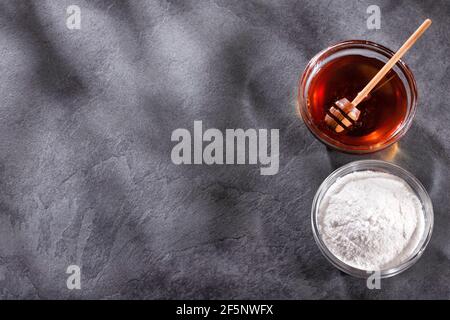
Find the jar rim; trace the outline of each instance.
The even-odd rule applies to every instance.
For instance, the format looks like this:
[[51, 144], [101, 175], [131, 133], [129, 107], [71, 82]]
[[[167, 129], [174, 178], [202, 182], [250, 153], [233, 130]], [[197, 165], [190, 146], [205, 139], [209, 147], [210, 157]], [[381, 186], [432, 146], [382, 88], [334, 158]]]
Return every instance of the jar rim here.
[[365, 40], [347, 40], [335, 44], [328, 47], [316, 54], [308, 63], [302, 73], [298, 82], [297, 111], [303, 121], [314, 136], [326, 145], [337, 150], [348, 153], [372, 153], [387, 148], [400, 139], [407, 132], [411, 125], [416, 112], [418, 95], [417, 86], [413, 73], [406, 63], [401, 59], [397, 62], [396, 66], [398, 66], [406, 80], [405, 89], [410, 93], [410, 101], [407, 106], [408, 110], [404, 120], [392, 135], [386, 140], [374, 145], [366, 146], [349, 145], [332, 138], [324, 133], [313, 121], [308, 108], [306, 84], [314, 69], [320, 61], [333, 54], [341, 50], [352, 49], [364, 49], [376, 52], [384, 56], [388, 59], [392, 57], [395, 53], [386, 47], [377, 43]]

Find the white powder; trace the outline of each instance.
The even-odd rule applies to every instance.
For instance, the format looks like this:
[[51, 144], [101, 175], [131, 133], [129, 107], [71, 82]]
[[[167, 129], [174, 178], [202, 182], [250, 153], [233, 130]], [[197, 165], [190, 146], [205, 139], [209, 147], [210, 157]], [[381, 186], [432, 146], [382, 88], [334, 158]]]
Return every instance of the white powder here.
[[421, 202], [406, 182], [399, 177], [386, 173], [370, 171], [359, 171], [347, 175], [337, 180], [326, 193], [321, 203], [318, 214], [318, 227], [320, 235], [329, 250], [338, 258], [347, 264], [359, 269], [375, 271], [394, 267], [402, 263], [416, 248], [424, 231], [424, 216]]

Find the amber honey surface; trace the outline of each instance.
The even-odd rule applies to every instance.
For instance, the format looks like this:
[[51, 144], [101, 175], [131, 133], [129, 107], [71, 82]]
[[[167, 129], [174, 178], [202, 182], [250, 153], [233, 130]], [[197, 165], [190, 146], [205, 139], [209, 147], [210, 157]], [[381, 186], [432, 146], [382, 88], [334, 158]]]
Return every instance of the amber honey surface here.
[[361, 90], [382, 67], [384, 63], [377, 59], [360, 55], [348, 55], [336, 58], [324, 65], [313, 79], [308, 90], [308, 106], [313, 121], [322, 132], [332, 138], [344, 144], [355, 146], [373, 146], [388, 140], [405, 119], [407, 114], [407, 94], [403, 83], [397, 73], [393, 69], [380, 82], [366, 99], [358, 105], [361, 115], [357, 123], [348, 130], [341, 133], [337, 133], [327, 126], [324, 120], [327, 111], [334, 102], [344, 97], [352, 101]]

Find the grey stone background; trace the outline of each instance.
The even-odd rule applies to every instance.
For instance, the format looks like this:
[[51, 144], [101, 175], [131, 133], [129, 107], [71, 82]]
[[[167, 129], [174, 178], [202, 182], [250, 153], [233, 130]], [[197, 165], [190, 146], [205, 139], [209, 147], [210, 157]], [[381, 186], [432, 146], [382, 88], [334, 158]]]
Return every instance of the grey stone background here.
[[[450, 1], [235, 1], [225, 0], [195, 1], [1, 1], [0, 6], [0, 298], [15, 298], [261, 298], [282, 299], [337, 298], [450, 298], [449, 240], [450, 134], [450, 57]], [[342, 274], [326, 261], [314, 242], [310, 225], [310, 209], [314, 193], [324, 178], [337, 167], [354, 160], [368, 158], [389, 159], [414, 173], [428, 190], [435, 206], [435, 230], [430, 244], [420, 261], [405, 273], [383, 281], [381, 290], [369, 291], [363, 281]], [[309, 59], [319, 50], [345, 39], [370, 39], [395, 50], [427, 16], [435, 22], [405, 58], [415, 75], [420, 90], [419, 107], [413, 126], [400, 142], [397, 154], [391, 149], [369, 156], [352, 156], [331, 151], [312, 137], [294, 110], [298, 78]], [[280, 128], [280, 172], [274, 176], [260, 176], [258, 166], [176, 166], [170, 161], [171, 133], [175, 128], [193, 128], [193, 120], [203, 120], [205, 128]], [[82, 290], [68, 291], [65, 270], [70, 263], [82, 266]], [[70, 3], [81, 6], [82, 30], [67, 30], [65, 9]], [[381, 30], [366, 29], [366, 8], [375, 3], [383, 10]]]

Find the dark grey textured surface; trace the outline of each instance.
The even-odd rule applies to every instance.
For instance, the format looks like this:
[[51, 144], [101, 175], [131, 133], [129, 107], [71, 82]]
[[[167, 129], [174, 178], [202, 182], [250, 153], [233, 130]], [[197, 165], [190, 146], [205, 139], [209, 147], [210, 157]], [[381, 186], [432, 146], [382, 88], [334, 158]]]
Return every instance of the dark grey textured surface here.
[[[0, 1], [0, 298], [405, 298], [450, 298], [449, 190], [450, 184], [449, 91], [450, 81], [450, 1], [81, 1]], [[310, 209], [315, 190], [331, 171], [344, 163], [363, 158], [390, 158], [415, 174], [427, 188], [435, 206], [435, 229], [430, 245], [419, 262], [405, 273], [382, 282], [382, 291], [368, 291], [364, 282], [341, 274], [323, 258], [313, 240], [310, 225]], [[309, 133], [294, 111], [297, 79], [310, 58], [321, 49], [342, 40], [356, 38], [372, 40], [395, 50], [427, 16], [435, 22], [405, 59], [414, 72], [420, 91], [419, 108], [412, 128], [400, 142], [394, 158], [392, 149], [370, 156], [352, 156], [329, 151]], [[258, 166], [176, 166], [170, 161], [171, 133], [175, 128], [192, 128], [194, 120], [202, 120], [206, 128], [280, 128], [280, 172], [274, 176], [260, 176]], [[70, 31], [65, 27], [65, 9], [70, 4], [78, 4], [82, 11], [82, 29]], [[82, 290], [68, 291], [65, 270], [72, 263], [82, 267]], [[366, 30], [366, 8], [377, 3], [382, 9], [382, 30]]]

